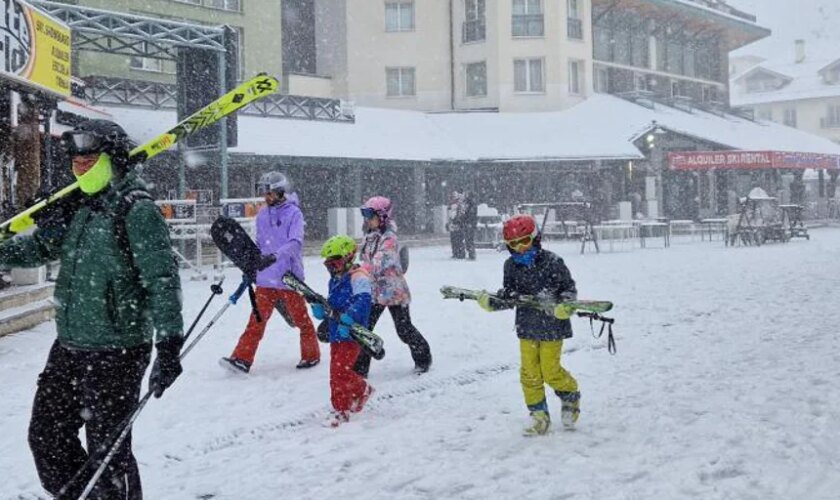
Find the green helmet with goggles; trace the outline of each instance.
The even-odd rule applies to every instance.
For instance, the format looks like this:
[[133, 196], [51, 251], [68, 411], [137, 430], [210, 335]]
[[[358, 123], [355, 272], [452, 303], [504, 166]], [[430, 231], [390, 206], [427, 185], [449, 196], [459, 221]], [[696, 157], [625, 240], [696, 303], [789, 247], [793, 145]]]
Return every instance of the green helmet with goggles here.
[[350, 236], [344, 235], [337, 235], [328, 239], [323, 245], [321, 251], [321, 255], [325, 260], [325, 265], [332, 274], [343, 272], [351, 267], [355, 258], [357, 247], [356, 242]]

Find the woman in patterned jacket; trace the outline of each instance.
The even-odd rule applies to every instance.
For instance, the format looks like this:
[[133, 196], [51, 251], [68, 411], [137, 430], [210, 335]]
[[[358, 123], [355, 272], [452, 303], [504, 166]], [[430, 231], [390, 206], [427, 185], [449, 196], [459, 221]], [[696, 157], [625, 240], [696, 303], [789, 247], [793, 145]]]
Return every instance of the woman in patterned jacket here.
[[[396, 226], [392, 219], [392, 203], [388, 198], [377, 196], [369, 199], [361, 208], [366, 235], [360, 251], [360, 258], [362, 265], [371, 276], [373, 284], [373, 302], [369, 327], [372, 331], [385, 309], [389, 310], [399, 337], [409, 348], [415, 364], [415, 373], [422, 374], [429, 370], [432, 360], [429, 344], [412, 323], [409, 311], [411, 296], [404, 276], [399, 254], [399, 245], [396, 234]], [[359, 355], [354, 369], [362, 376], [367, 377], [371, 359], [363, 352]]]

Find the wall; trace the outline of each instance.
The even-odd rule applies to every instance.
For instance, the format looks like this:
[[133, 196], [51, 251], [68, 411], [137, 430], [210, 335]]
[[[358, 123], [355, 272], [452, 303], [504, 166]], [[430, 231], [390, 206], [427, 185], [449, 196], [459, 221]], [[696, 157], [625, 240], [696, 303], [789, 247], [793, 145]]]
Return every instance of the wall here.
[[[407, 32], [385, 32], [385, 3], [367, 0], [348, 0], [348, 14], [349, 90], [354, 101], [359, 105], [431, 111], [447, 110], [450, 106], [449, 93], [450, 79], [449, 36], [447, 28], [449, 15], [448, 1], [415, 1], [415, 30]], [[415, 67], [416, 97], [386, 97], [385, 67]]]
[[750, 106], [758, 118], [760, 111], [769, 109], [772, 113], [772, 121], [783, 124], [784, 113], [787, 108], [793, 107], [797, 109], [797, 128], [804, 131], [827, 138], [836, 142], [840, 143], [840, 128], [821, 128], [821, 119], [828, 117], [827, 107], [832, 104], [840, 106], [840, 96], [836, 97], [772, 103]]

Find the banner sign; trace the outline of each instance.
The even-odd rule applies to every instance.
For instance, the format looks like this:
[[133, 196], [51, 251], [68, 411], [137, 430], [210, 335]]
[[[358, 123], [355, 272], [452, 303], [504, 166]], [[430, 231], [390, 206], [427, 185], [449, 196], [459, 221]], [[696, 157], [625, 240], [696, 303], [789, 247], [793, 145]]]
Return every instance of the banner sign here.
[[193, 223], [197, 221], [196, 212], [196, 200], [158, 200], [156, 203], [164, 217], [168, 222]]
[[63, 96], [69, 96], [71, 89], [71, 31], [68, 26], [21, 0], [0, 0], [0, 65], [0, 77], [7, 78]]
[[672, 152], [668, 154], [669, 169], [681, 171], [719, 169], [747, 170], [752, 169], [836, 169], [840, 168], [840, 156], [814, 153], [800, 153], [773, 151], [709, 151], [705, 152]]
[[220, 202], [222, 209], [222, 215], [236, 219], [246, 219], [255, 218], [259, 209], [265, 206], [264, 198], [246, 198], [244, 199], [222, 199]]

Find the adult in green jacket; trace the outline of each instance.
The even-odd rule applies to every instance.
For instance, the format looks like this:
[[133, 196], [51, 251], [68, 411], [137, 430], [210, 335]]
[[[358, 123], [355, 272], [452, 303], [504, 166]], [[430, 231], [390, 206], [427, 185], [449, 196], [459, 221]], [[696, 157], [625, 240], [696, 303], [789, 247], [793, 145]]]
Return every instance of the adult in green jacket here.
[[[32, 268], [59, 259], [60, 269], [55, 290], [57, 338], [50, 351], [45, 368], [39, 377], [29, 429], [29, 443], [43, 487], [54, 496], [62, 492], [72, 499], [78, 497], [97, 467], [69, 482], [88, 458], [88, 454], [108, 445], [108, 437], [137, 405], [143, 376], [150, 360], [153, 342], [157, 348], [157, 357], [150, 376], [150, 387], [159, 398], [181, 372], [179, 356], [183, 341], [183, 328], [180, 280], [165, 221], [136, 173], [129, 168], [128, 153], [132, 145], [121, 126], [105, 120], [88, 120], [62, 136], [72, 161], [73, 171], [83, 192], [52, 207], [44, 209], [34, 233], [16, 236], [0, 245], [0, 264]], [[142, 498], [140, 482], [129, 435], [94, 489], [90, 498]], [[82, 426], [86, 430], [87, 452], [78, 438]]]

